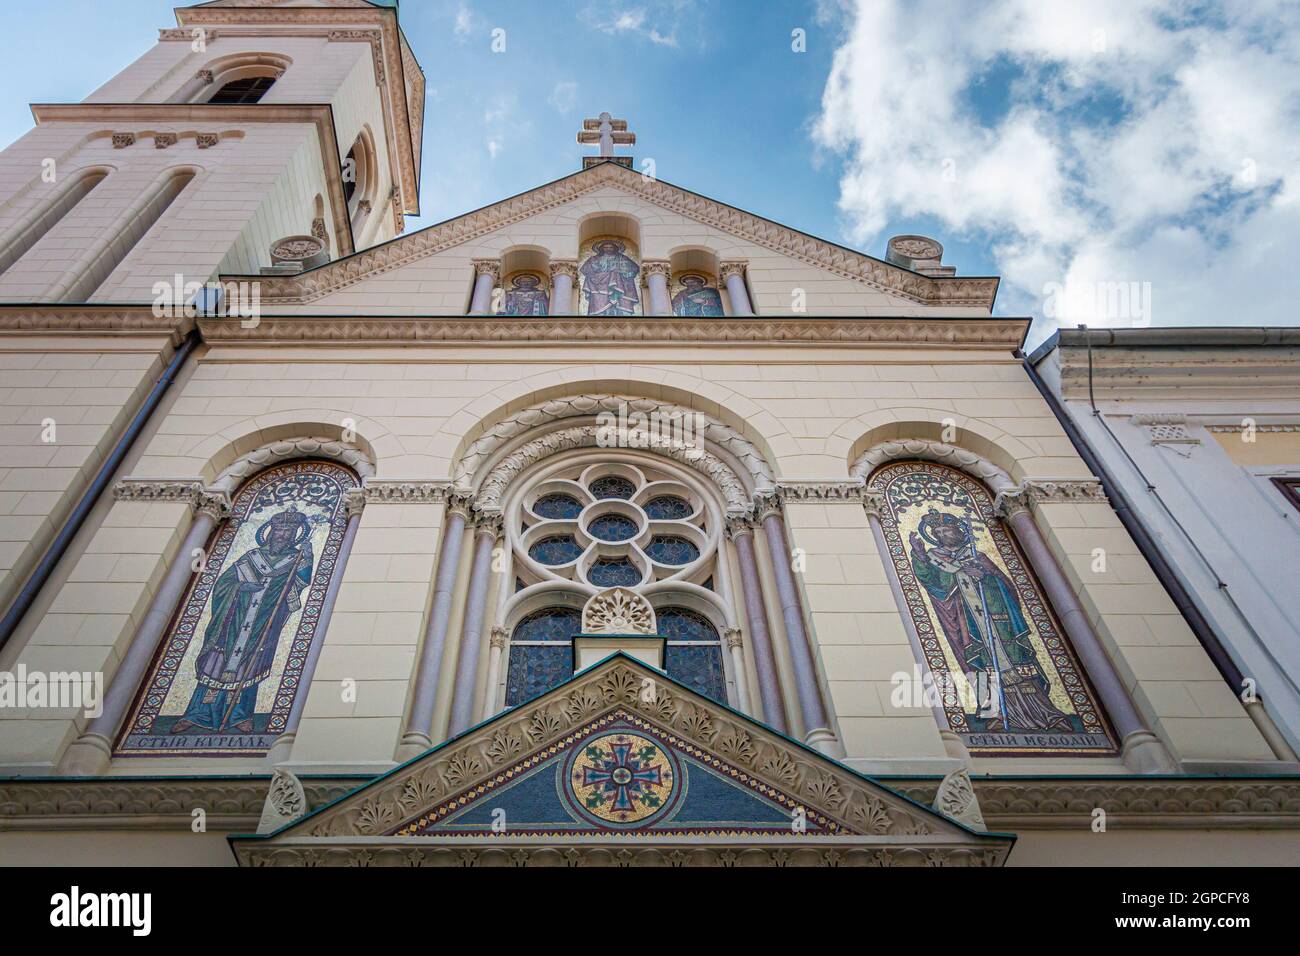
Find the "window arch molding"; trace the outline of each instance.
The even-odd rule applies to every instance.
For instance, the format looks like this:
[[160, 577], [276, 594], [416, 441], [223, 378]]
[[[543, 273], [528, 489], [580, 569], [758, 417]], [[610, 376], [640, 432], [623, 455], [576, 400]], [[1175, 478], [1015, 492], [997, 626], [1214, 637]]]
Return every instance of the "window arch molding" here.
[[[186, 98], [186, 102], [207, 103], [230, 83], [245, 79], [262, 78], [278, 81], [293, 63], [292, 58], [284, 54], [265, 52], [245, 52], [215, 59], [200, 69], [197, 75], [204, 78], [210, 73], [212, 77], [211, 81], [206, 83], [194, 94]], [[186, 88], [182, 87], [182, 95]]]
[[296, 459], [316, 457], [335, 461], [346, 466], [356, 473], [360, 483], [375, 476], [375, 466], [372, 458], [366, 451], [354, 445], [333, 439], [316, 436], [284, 439], [268, 443], [242, 455], [225, 467], [209, 485], [209, 491], [231, 494], [253, 474], [280, 463]]
[[74, 171], [59, 188], [28, 212], [10, 231], [11, 238], [0, 250], [0, 274], [4, 273], [73, 212], [83, 199], [116, 170], [113, 166], [99, 164]]
[[1006, 471], [988, 459], [970, 450], [954, 445], [927, 439], [901, 439], [882, 442], [873, 446], [859, 456], [850, 468], [850, 477], [866, 480], [886, 462], [911, 458], [935, 462], [966, 473], [987, 485], [995, 495], [1018, 491], [1019, 487]]

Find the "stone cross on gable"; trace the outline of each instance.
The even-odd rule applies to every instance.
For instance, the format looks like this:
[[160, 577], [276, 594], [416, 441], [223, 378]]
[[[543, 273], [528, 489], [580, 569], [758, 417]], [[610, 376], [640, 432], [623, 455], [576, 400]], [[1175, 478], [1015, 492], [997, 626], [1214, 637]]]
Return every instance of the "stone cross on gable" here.
[[583, 129], [577, 133], [577, 143], [586, 145], [599, 144], [599, 155], [594, 157], [584, 157], [584, 167], [596, 162], [611, 160], [630, 165], [630, 157], [614, 157], [614, 144], [631, 145], [636, 143], [636, 135], [628, 131], [626, 120], [612, 118], [610, 113], [602, 112], [598, 118], [588, 118], [583, 120]]

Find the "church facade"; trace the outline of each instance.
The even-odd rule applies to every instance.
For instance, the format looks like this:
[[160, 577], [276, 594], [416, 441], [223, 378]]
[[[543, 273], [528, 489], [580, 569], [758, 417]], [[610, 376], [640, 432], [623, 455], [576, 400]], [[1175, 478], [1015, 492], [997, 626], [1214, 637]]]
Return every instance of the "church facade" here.
[[1239, 695], [1137, 544], [1019, 354], [1030, 320], [993, 315], [997, 278], [957, 276], [928, 237], [897, 236], [878, 260], [639, 173], [612, 148], [636, 138], [609, 113], [588, 121], [578, 140], [600, 148], [575, 174], [407, 236], [402, 217], [418, 212], [424, 78], [391, 6], [358, 0], [220, 1], [180, 9], [154, 48], [82, 103], [35, 105], [36, 128], [0, 155], [0, 405], [5, 411], [0, 489], [0, 664], [9, 698], [0, 709], [0, 857], [11, 862], [448, 865], [946, 865], [1288, 862], [1300, 846], [1300, 770], [1269, 700]]

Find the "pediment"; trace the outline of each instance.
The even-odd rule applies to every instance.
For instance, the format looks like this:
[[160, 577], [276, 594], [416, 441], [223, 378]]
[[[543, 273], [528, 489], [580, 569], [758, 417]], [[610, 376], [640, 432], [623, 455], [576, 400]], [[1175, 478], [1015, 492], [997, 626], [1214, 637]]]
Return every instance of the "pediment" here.
[[[383, 293], [373, 280], [459, 248], [480, 246], [487, 236], [586, 197], [597, 196], [617, 207], [618, 197], [674, 214], [733, 238], [738, 242], [776, 253], [796, 265], [811, 266], [889, 297], [901, 308], [918, 305], [991, 310], [999, 281], [994, 277], [935, 277], [923, 275], [801, 232], [658, 179], [651, 178], [612, 162], [601, 162], [569, 176], [381, 245], [295, 276], [260, 276], [261, 303], [272, 308], [311, 305], [324, 311], [349, 305], [348, 297], [333, 298], [345, 290]], [[254, 277], [222, 276], [227, 281]]]
[[355, 865], [578, 864], [1001, 865], [1014, 838], [975, 831], [669, 679], [664, 673], [618, 653], [532, 701], [505, 712], [271, 834], [230, 838], [237, 857], [243, 865]]

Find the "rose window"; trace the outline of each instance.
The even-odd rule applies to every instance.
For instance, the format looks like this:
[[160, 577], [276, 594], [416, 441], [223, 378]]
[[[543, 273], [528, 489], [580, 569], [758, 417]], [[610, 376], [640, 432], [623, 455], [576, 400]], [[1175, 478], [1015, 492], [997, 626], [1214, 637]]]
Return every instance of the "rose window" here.
[[567, 641], [580, 630], [572, 615], [593, 593], [615, 587], [644, 590], [664, 622], [659, 633], [667, 639], [665, 666], [670, 675], [713, 699], [727, 701], [727, 675], [720, 634], [722, 615], [706, 614], [715, 588], [723, 503], [705, 495], [699, 478], [671, 465], [611, 462], [584, 465], [559, 463], [533, 474], [507, 505], [507, 534], [512, 544], [514, 587], [505, 601], [508, 607], [521, 607], [524, 617], [514, 617], [503, 702], [512, 707], [568, 678], [573, 659]]

